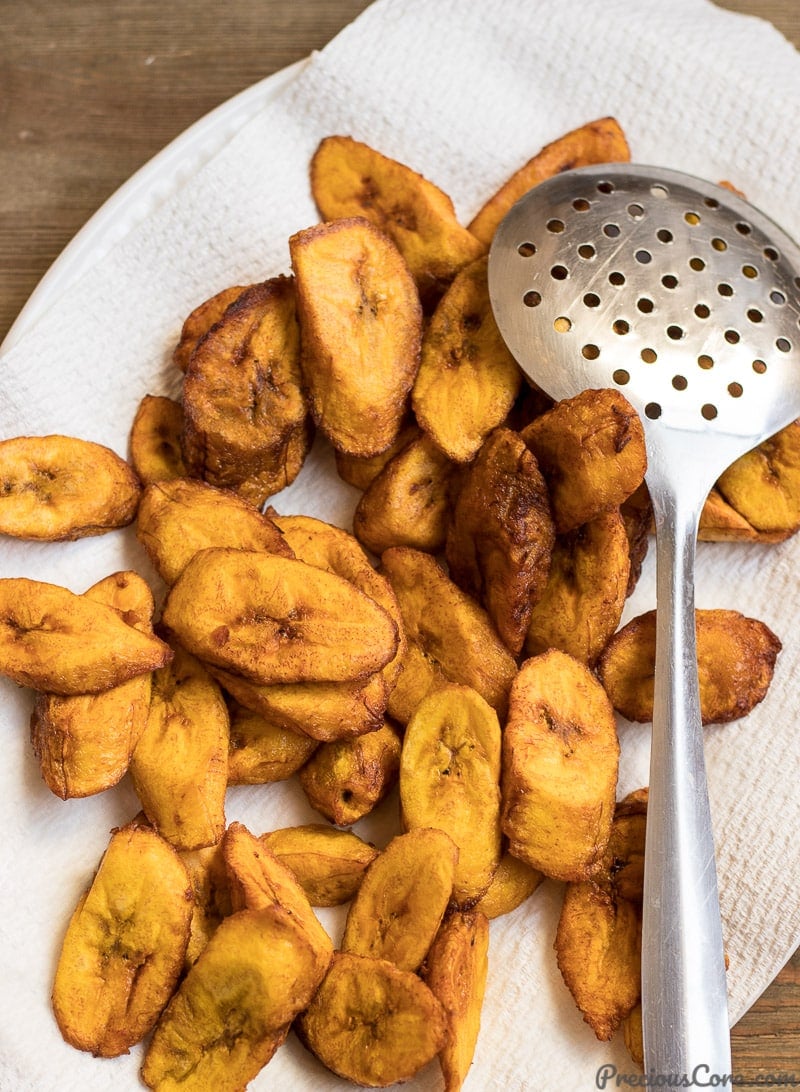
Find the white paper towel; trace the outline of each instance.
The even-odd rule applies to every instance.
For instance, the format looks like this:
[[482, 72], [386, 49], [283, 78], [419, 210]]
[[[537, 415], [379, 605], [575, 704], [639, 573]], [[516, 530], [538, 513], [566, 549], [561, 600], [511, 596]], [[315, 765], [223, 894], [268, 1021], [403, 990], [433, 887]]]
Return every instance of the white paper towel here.
[[[63, 432], [98, 440], [125, 454], [128, 425], [143, 393], [174, 393], [177, 380], [168, 358], [184, 316], [195, 304], [223, 286], [288, 271], [287, 236], [318, 219], [308, 190], [307, 163], [320, 137], [347, 132], [418, 169], [449, 192], [465, 221], [511, 172], [547, 142], [585, 121], [612, 113], [626, 129], [634, 159], [689, 171], [713, 181], [728, 177], [796, 237], [800, 236], [800, 154], [795, 135], [800, 108], [800, 58], [773, 28], [757, 20], [723, 12], [704, 0], [470, 0], [379, 0], [302, 69], [299, 75], [192, 178], [156, 208], [64, 293], [0, 361], [0, 434]], [[785, 642], [769, 697], [746, 721], [708, 731], [707, 746], [730, 974], [731, 1016], [737, 1019], [769, 982], [800, 940], [800, 816], [798, 719], [793, 682], [800, 668], [800, 642], [796, 622], [800, 544], [791, 541], [774, 548], [701, 546], [697, 572], [698, 606], [734, 607], [764, 619]], [[29, 694], [3, 682], [1, 715], [6, 749], [0, 773], [5, 868], [0, 919], [0, 1091], [59, 1092], [139, 1088], [140, 1049], [115, 1061], [94, 1060], [64, 1045], [49, 1011], [53, 966], [68, 915], [107, 843], [108, 831], [138, 810], [128, 783], [96, 798], [61, 803], [43, 786], [28, 741]], [[603, 1062], [633, 1070], [621, 1043], [599, 1044], [579, 1016], [556, 970], [552, 947], [561, 889], [549, 882], [518, 912], [492, 923], [489, 984], [476, 1059], [465, 1087], [472, 1090], [590, 1089]], [[130, 530], [67, 545], [0, 544], [0, 575], [29, 575], [82, 590], [109, 571], [130, 566], [153, 576]], [[329, 454], [321, 443], [295, 484], [273, 501], [280, 511], [305, 511], [348, 525], [356, 494], [336, 480]], [[290, 784], [230, 791], [228, 813], [258, 830], [317, 818]], [[255, 1089], [329, 1089], [349, 1087], [316, 1064], [292, 1038], [251, 1086]], [[620, 794], [647, 782], [648, 728], [623, 724]], [[394, 798], [360, 829], [378, 841], [387, 838], [397, 816]], [[651, 561], [626, 615], [654, 605]], [[442, 1088], [435, 1063], [412, 1084], [422, 1091]], [[342, 915], [325, 917], [335, 934]]]

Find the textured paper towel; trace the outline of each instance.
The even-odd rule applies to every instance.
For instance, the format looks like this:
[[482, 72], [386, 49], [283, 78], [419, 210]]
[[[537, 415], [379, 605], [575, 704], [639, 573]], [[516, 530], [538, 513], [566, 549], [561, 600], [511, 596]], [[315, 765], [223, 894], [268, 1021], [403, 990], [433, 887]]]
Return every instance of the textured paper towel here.
[[[189, 181], [150, 214], [59, 299], [0, 362], [0, 434], [66, 432], [104, 442], [124, 454], [128, 424], [143, 392], [173, 393], [177, 384], [167, 359], [183, 317], [199, 300], [225, 285], [288, 270], [287, 236], [317, 220], [307, 185], [307, 162], [319, 139], [330, 132], [347, 132], [414, 166], [448, 191], [465, 221], [507, 176], [543, 144], [586, 120], [613, 113], [625, 127], [635, 159], [734, 182], [793, 235], [800, 236], [800, 155], [795, 136], [800, 107], [800, 58], [772, 27], [753, 19], [724, 13], [702, 0], [516, 0], [380, 0], [308, 63], [300, 74]], [[766, 620], [785, 641], [769, 698], [746, 721], [708, 731], [707, 746], [730, 974], [731, 1015], [736, 1019], [768, 983], [800, 940], [800, 797], [796, 785], [800, 748], [793, 680], [800, 668], [800, 642], [796, 622], [800, 544], [790, 542], [774, 548], [703, 546], [697, 565], [698, 606], [736, 607]], [[27, 740], [30, 695], [3, 684], [1, 712], [5, 745], [0, 781], [5, 868], [0, 919], [0, 1091], [39, 1092], [136, 1089], [141, 1052], [111, 1062], [91, 1059], [62, 1044], [47, 1002], [57, 950], [70, 911], [106, 844], [109, 829], [138, 810], [128, 783], [98, 798], [62, 803], [44, 789]], [[600, 1063], [632, 1068], [620, 1043], [599, 1044], [580, 1019], [555, 967], [552, 945], [560, 897], [559, 885], [545, 884], [524, 908], [492, 924], [490, 977], [478, 1053], [466, 1087], [475, 1090], [589, 1089]], [[1, 544], [0, 572], [61, 582], [79, 592], [108, 571], [131, 566], [153, 575], [131, 532], [65, 545]], [[329, 454], [320, 444], [295, 485], [273, 501], [280, 511], [307, 511], [348, 526], [356, 494], [335, 480]], [[294, 786], [231, 790], [228, 813], [258, 830], [315, 818]], [[260, 1089], [330, 1089], [347, 1086], [320, 1068], [292, 1038], [251, 1086]], [[647, 782], [648, 728], [623, 724], [620, 794]], [[394, 798], [359, 829], [381, 842], [393, 828], [397, 804]], [[649, 562], [627, 615], [654, 605], [652, 566]], [[415, 1089], [438, 1090], [442, 1080], [434, 1063], [414, 1081]], [[332, 911], [325, 919], [335, 934], [342, 916]]]

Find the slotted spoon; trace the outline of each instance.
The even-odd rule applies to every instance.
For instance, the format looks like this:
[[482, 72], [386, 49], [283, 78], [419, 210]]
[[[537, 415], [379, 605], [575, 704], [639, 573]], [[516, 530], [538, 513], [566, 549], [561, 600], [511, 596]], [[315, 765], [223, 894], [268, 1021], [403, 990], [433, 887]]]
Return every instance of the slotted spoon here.
[[694, 621], [694, 561], [700, 511], [711, 486], [733, 460], [800, 416], [800, 249], [773, 221], [730, 191], [680, 172], [624, 163], [567, 171], [535, 187], [512, 208], [498, 229], [488, 258], [490, 298], [500, 331], [525, 373], [550, 396], [563, 400], [591, 387], [619, 389], [638, 411], [644, 424], [648, 458], [647, 481], [656, 521], [657, 647], [643, 910], [642, 995], [645, 1072], [667, 1075], [730, 1075], [731, 1065], [723, 943], [700, 717]]

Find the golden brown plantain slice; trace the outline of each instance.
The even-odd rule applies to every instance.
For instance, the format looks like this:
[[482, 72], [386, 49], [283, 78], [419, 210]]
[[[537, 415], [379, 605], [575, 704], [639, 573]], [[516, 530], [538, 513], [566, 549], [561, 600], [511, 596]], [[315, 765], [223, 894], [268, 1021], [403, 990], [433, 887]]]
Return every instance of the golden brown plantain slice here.
[[398, 628], [385, 610], [346, 579], [298, 561], [263, 552], [222, 548], [202, 550], [191, 559], [168, 594], [162, 620], [184, 646], [202, 660], [261, 684], [320, 681], [339, 682], [365, 677], [381, 669], [397, 654]]
[[232, 912], [228, 877], [220, 844], [191, 851], [180, 851], [180, 857], [187, 870], [191, 883], [194, 897], [189, 940], [186, 952], [185, 965], [186, 970], [195, 962], [222, 920]]
[[73, 1046], [107, 1058], [123, 1054], [150, 1031], [173, 991], [182, 968], [188, 940], [192, 907], [192, 890], [187, 871], [174, 849], [147, 827], [134, 821], [113, 834], [95, 877], [72, 915], [61, 949], [53, 986], [53, 1009], [62, 1036]]
[[489, 887], [473, 909], [482, 913], [490, 920], [513, 911], [532, 895], [544, 878], [542, 873], [506, 851], [502, 855]]
[[432, 1059], [445, 1044], [448, 1020], [441, 1004], [417, 975], [400, 969], [389, 961], [338, 952], [318, 992], [300, 1018], [298, 1030], [304, 1043], [326, 1067], [340, 1076], [367, 1087], [385, 1087], [410, 1078]]
[[553, 551], [549, 579], [540, 598], [533, 607], [525, 640], [525, 650], [530, 655], [536, 655], [550, 648], [556, 648], [589, 665], [593, 664], [618, 626], [628, 590], [630, 573], [630, 548], [625, 526], [619, 509], [598, 516], [572, 532], [558, 538]]
[[607, 1041], [638, 1002], [640, 995], [640, 925], [635, 907], [598, 882], [567, 883], [555, 943], [558, 965], [564, 980], [584, 1018], [600, 1041]]
[[420, 434], [390, 459], [369, 485], [359, 502], [354, 513], [354, 534], [364, 546], [378, 556], [388, 547], [402, 545], [435, 553], [444, 548], [456, 467], [426, 434]]
[[118, 610], [60, 586], [23, 578], [0, 579], [0, 672], [20, 685], [59, 695], [96, 693], [118, 685], [134, 677], [161, 667], [172, 659], [172, 651], [168, 645], [150, 633], [144, 633], [128, 624]]
[[643, 897], [644, 860], [647, 809], [649, 792], [646, 787], [630, 793], [616, 805], [610, 840], [607, 849], [607, 872], [615, 893], [634, 904], [641, 905]]
[[638, 1003], [622, 1021], [622, 1025], [624, 1041], [634, 1063], [642, 1067], [644, 1066], [644, 1057], [641, 1003]]
[[387, 794], [397, 781], [400, 760], [401, 742], [397, 731], [386, 721], [380, 729], [353, 738], [323, 743], [299, 772], [299, 781], [311, 806], [332, 822], [340, 826], [348, 826], [368, 814]]
[[469, 230], [488, 247], [501, 220], [517, 200], [541, 182], [563, 171], [595, 164], [629, 161], [630, 153], [623, 131], [614, 118], [606, 117], [589, 123], [569, 132], [546, 146], [509, 178], [496, 194], [487, 201], [469, 224]]
[[716, 487], [711, 489], [702, 508], [698, 533], [698, 541], [756, 541], [760, 536], [754, 527], [730, 505]]
[[641, 485], [647, 467], [642, 424], [632, 406], [619, 392], [609, 389], [584, 391], [575, 397], [560, 402], [524, 429], [521, 435], [536, 457], [549, 489], [557, 533], [565, 533], [589, 521], [601, 513], [615, 509]]
[[305, 515], [276, 516], [274, 520], [288, 546], [299, 560], [342, 577], [350, 582], [385, 609], [397, 627], [398, 637], [397, 655], [382, 670], [388, 689], [394, 686], [401, 668], [402, 657], [406, 646], [399, 606], [388, 580], [374, 569], [363, 549], [354, 536], [342, 529], [318, 519]]
[[387, 701], [387, 685], [383, 674], [373, 674], [363, 681], [336, 683], [315, 682], [292, 684], [258, 685], [230, 672], [211, 666], [209, 670], [226, 692], [243, 706], [268, 720], [278, 729], [297, 733], [319, 742], [352, 739], [363, 734], [376, 731], [382, 724]]
[[459, 907], [472, 906], [488, 888], [501, 856], [500, 788], [501, 731], [496, 712], [478, 693], [468, 687], [450, 684], [426, 697], [417, 708], [406, 728], [400, 761], [400, 798], [402, 823], [405, 830], [433, 827], [445, 831], [458, 848], [458, 862], [455, 873], [452, 900]]
[[309, 737], [279, 726], [272, 721], [244, 707], [232, 699], [229, 704], [230, 720], [230, 732], [228, 762], [228, 784], [263, 784], [285, 780], [300, 769], [316, 750], [317, 742]]
[[654, 524], [651, 500], [646, 486], [643, 482], [620, 506], [619, 510], [623, 520], [629, 545], [630, 567], [627, 594], [631, 595], [638, 582], [644, 561], [648, 552], [651, 534], [654, 528]]
[[140, 482], [128, 464], [109, 448], [87, 440], [57, 435], [18, 437], [0, 441], [0, 533], [23, 539], [54, 541], [72, 540], [100, 534], [129, 524], [135, 516], [140, 494]]
[[184, 432], [181, 440], [184, 459], [190, 474], [220, 488], [230, 488], [257, 506], [292, 482], [302, 466], [311, 442], [306, 401], [301, 389], [298, 328], [296, 319], [294, 286], [291, 278], [279, 277], [247, 289], [225, 312], [223, 317], [202, 339], [192, 355], [183, 384]]
[[336, 449], [355, 456], [369, 457], [384, 451], [395, 440], [405, 416], [407, 399], [420, 362], [421, 310], [416, 288], [403, 258], [389, 238], [363, 218], [333, 220], [294, 234], [289, 241], [292, 264], [297, 281], [298, 312], [302, 334], [302, 368], [314, 420]]
[[[781, 642], [764, 623], [731, 610], [697, 610], [695, 616], [701, 716], [703, 724], [724, 723], [747, 715], [765, 696], [771, 682]], [[633, 619], [612, 637], [598, 661], [598, 675], [616, 710], [630, 721], [648, 722], [652, 720], [654, 683], [656, 618], [653, 610]]]
[[451, 898], [459, 852], [457, 846], [444, 831], [432, 828], [418, 828], [394, 838], [368, 868], [349, 910], [340, 947], [342, 951], [390, 961], [403, 970], [414, 971], [421, 965], [435, 936]]
[[222, 851], [228, 873], [233, 911], [276, 906], [296, 922], [315, 953], [321, 976], [326, 970], [333, 952], [333, 945], [325, 930], [317, 918], [302, 887], [291, 871], [241, 823], [233, 822], [227, 829], [222, 844]]
[[[31, 719], [31, 739], [44, 781], [53, 792], [63, 799], [92, 795], [116, 784], [127, 771], [132, 753], [146, 725], [151, 695], [151, 673], [147, 672], [100, 693], [65, 697], [46, 693], [37, 695]], [[114, 573], [84, 592], [86, 598], [113, 607], [120, 612], [127, 623], [145, 633], [152, 633], [153, 596], [147, 583], [133, 571]]]
[[425, 961], [424, 980], [443, 1006], [447, 1017], [447, 1038], [439, 1056], [444, 1079], [444, 1092], [459, 1092], [471, 1065], [480, 1028], [480, 1019], [488, 970], [489, 923], [485, 915], [474, 910], [446, 915]]
[[457, 585], [484, 605], [500, 637], [513, 654], [521, 652], [532, 610], [545, 589], [550, 569], [555, 533], [547, 489], [534, 457], [518, 434], [499, 427], [488, 437], [466, 474], [454, 505], [447, 537], [446, 554], [450, 575]]
[[382, 452], [370, 457], [352, 456], [334, 449], [335, 463], [338, 474], [344, 481], [363, 492], [379, 474], [390, 460], [412, 440], [420, 437], [421, 431], [410, 411], [406, 416], [394, 441]]
[[352, 899], [360, 886], [365, 870], [378, 854], [377, 849], [351, 832], [337, 829], [321, 824], [308, 824], [273, 831], [262, 835], [259, 840], [292, 872], [302, 887], [312, 906], [337, 906]]
[[781, 541], [795, 533], [800, 527], [800, 422], [795, 421], [734, 462], [721, 476], [717, 483], [717, 489], [734, 510], [758, 532], [758, 538], [763, 541]]
[[614, 811], [619, 751], [615, 718], [606, 693], [584, 664], [555, 649], [525, 661], [511, 690], [508, 719], [503, 740], [503, 830], [509, 840], [509, 851], [550, 877], [563, 880], [590, 879], [601, 865], [610, 835]]
[[[395, 547], [384, 552], [381, 559], [382, 568], [392, 585], [398, 600], [410, 649], [408, 659], [414, 655], [411, 648], [422, 652], [422, 663], [417, 656], [417, 665], [429, 665], [429, 672], [413, 671], [418, 690], [403, 690], [403, 708], [411, 713], [430, 687], [442, 679], [470, 686], [504, 716], [509, 689], [517, 670], [516, 662], [499, 638], [486, 612], [450, 580], [436, 560], [426, 553], [404, 547]], [[398, 689], [406, 684], [401, 673]]]
[[139, 508], [136, 533], [158, 573], [167, 584], [173, 584], [196, 552], [211, 547], [226, 547], [265, 551], [287, 557], [294, 556], [274, 523], [246, 500], [229, 490], [220, 490], [200, 481], [183, 478], [176, 480], [151, 484], [145, 488]]
[[200, 340], [223, 316], [228, 307], [238, 299], [246, 289], [253, 286], [232, 286], [222, 290], [200, 304], [188, 315], [183, 324], [180, 339], [173, 352], [173, 362], [182, 372], [186, 372], [192, 355]]
[[186, 477], [186, 471], [181, 450], [180, 439], [183, 428], [183, 411], [180, 403], [171, 398], [146, 394], [140, 403], [132, 425], [129, 440], [132, 465], [141, 482], [146, 485], [156, 481], [165, 481]]
[[347, 136], [331, 136], [322, 140], [311, 162], [311, 183], [313, 196], [321, 215], [327, 220], [351, 216], [364, 216], [391, 237], [403, 255], [424, 299], [435, 298], [453, 278], [459, 269], [482, 252], [483, 248], [470, 232], [459, 223], [451, 200], [442, 190], [410, 168]]
[[260, 909], [240, 911], [223, 920], [188, 973], [157, 1026], [143, 1063], [142, 1078], [149, 1087], [166, 1092], [179, 1089], [189, 1092], [241, 1092], [271, 1058], [285, 1039], [290, 1022], [307, 1006], [327, 970], [294, 919], [274, 905]]
[[520, 390], [522, 382], [520, 369], [503, 341], [493, 316], [488, 293], [486, 258], [480, 258], [462, 270], [439, 303], [424, 333], [421, 360], [412, 395], [412, 405], [418, 422], [450, 459], [464, 464], [472, 459], [489, 433], [506, 418]]
[[178, 646], [171, 664], [154, 673], [151, 705], [146, 726], [131, 757], [130, 770], [134, 786], [146, 816], [158, 833], [178, 849], [189, 850], [217, 844], [224, 833], [229, 735], [228, 712], [219, 687], [195, 658]]

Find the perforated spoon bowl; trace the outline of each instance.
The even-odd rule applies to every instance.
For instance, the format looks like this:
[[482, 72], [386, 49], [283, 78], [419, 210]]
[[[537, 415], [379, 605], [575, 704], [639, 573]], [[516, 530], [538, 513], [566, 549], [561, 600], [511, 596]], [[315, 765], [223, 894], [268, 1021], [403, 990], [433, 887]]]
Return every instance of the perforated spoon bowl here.
[[730, 1075], [731, 1065], [723, 943], [700, 717], [694, 621], [694, 562], [700, 510], [713, 483], [733, 460], [800, 416], [800, 249], [773, 221], [728, 190], [676, 171], [622, 163], [565, 172], [535, 187], [514, 206], [498, 228], [489, 257], [489, 290], [495, 317], [505, 341], [527, 375], [550, 396], [562, 400], [589, 388], [617, 387], [638, 411], [644, 424], [648, 458], [647, 482], [654, 510], [657, 550], [657, 653], [646, 850], [642, 950], [642, 994], [645, 1071], [666, 1075]]

